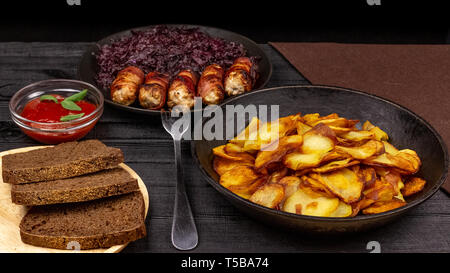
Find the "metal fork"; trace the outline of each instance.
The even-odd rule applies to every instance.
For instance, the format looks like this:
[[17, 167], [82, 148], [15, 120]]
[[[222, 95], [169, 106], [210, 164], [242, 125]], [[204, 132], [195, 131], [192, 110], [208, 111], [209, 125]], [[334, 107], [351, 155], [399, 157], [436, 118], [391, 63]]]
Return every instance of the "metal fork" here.
[[171, 239], [173, 246], [179, 250], [190, 250], [195, 248], [198, 243], [198, 234], [189, 202], [186, 191], [183, 173], [181, 157], [181, 140], [183, 135], [187, 130], [189, 126], [184, 126], [177, 128], [173, 126], [176, 121], [182, 119], [182, 113], [178, 111], [178, 117], [173, 117], [171, 111], [161, 110], [161, 118], [163, 126], [168, 133], [172, 136], [174, 142], [175, 162], [177, 173], [177, 179], [175, 200], [173, 218]]

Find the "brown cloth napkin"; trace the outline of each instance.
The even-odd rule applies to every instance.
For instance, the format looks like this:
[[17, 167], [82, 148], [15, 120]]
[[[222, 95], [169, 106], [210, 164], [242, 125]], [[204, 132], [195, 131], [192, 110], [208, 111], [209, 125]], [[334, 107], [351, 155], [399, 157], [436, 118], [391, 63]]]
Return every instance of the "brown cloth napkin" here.
[[[450, 45], [397, 45], [363, 44], [315, 43], [283, 43], [271, 42], [270, 44], [276, 49], [313, 84], [319, 84], [345, 87], [359, 90], [374, 94], [391, 100], [410, 109], [425, 119], [440, 133], [447, 145], [450, 145]], [[450, 194], [450, 179], [447, 179], [443, 187]]]

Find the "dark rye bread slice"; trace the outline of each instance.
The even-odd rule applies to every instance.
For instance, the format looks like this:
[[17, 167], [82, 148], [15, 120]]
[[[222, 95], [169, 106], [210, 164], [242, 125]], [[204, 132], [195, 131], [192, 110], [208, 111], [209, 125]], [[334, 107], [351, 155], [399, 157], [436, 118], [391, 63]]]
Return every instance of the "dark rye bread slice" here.
[[137, 179], [133, 178], [127, 171], [120, 167], [116, 168], [76, 177], [44, 182], [12, 185], [11, 193], [12, 203], [31, 206], [36, 205], [44, 205], [61, 203], [78, 202], [88, 201], [111, 196], [124, 194], [139, 190]]
[[135, 192], [124, 195], [115, 196], [87, 202], [60, 204], [53, 205], [32, 207], [23, 218], [20, 224], [20, 234], [23, 242], [32, 245], [43, 247], [61, 249], [67, 249], [68, 244], [73, 245], [80, 245], [80, 249], [85, 249], [106, 248], [136, 240], [145, 236], [146, 232], [144, 220], [145, 216], [145, 209], [144, 200], [141, 192]]
[[73, 177], [115, 167], [119, 164], [123, 162], [123, 154], [120, 149], [109, 147], [97, 140], [87, 140], [79, 142], [69, 142], [60, 144], [52, 147], [29, 151], [28, 152], [5, 155], [2, 159], [2, 171], [3, 181], [7, 183], [17, 184], [53, 180]]

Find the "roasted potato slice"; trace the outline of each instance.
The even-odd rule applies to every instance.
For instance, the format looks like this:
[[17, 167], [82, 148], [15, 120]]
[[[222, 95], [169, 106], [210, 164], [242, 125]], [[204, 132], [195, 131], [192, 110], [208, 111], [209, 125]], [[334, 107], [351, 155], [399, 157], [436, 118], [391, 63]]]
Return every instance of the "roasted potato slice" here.
[[246, 160], [238, 161], [216, 156], [213, 161], [213, 167], [215, 171], [219, 174], [219, 176], [223, 175], [226, 172], [232, 169], [237, 166], [248, 166], [252, 167], [254, 165], [252, 161], [253, 160]]
[[245, 152], [254, 153], [256, 153], [261, 147], [261, 142], [258, 140], [246, 140], [244, 144], [243, 149]]
[[371, 121], [367, 121], [363, 124], [362, 129], [374, 133], [375, 137], [376, 140], [381, 141], [387, 141], [389, 138], [388, 134], [382, 130], [377, 126], [376, 126], [369, 122]]
[[257, 190], [267, 182], [267, 178], [265, 177], [261, 177], [246, 185], [232, 185], [228, 187], [229, 190], [238, 195], [246, 199], [249, 199], [253, 193]]
[[357, 201], [360, 199], [364, 184], [359, 178], [356, 173], [348, 168], [343, 168], [332, 172], [319, 174], [313, 173], [309, 176], [318, 181], [324, 185], [332, 192], [337, 196], [339, 196], [344, 202], [349, 203]]
[[354, 142], [359, 142], [368, 140], [373, 139], [375, 139], [375, 135], [374, 133], [369, 131], [365, 131], [361, 130], [362, 131], [351, 131], [340, 135], [340, 137]]
[[377, 175], [375, 169], [370, 167], [363, 167], [358, 170], [357, 174], [362, 182], [363, 180], [364, 186], [364, 188], [369, 188], [373, 185], [377, 178]]
[[375, 127], [369, 130], [369, 131], [373, 133], [374, 133], [375, 137], [376, 140], [381, 141], [387, 141], [389, 138], [388, 134], [378, 127]]
[[278, 184], [282, 185], [284, 188], [285, 196], [286, 198], [290, 196], [297, 191], [300, 185], [301, 181], [301, 179], [295, 176], [287, 176], [278, 181]]
[[281, 138], [262, 151], [259, 151], [256, 157], [255, 162], [255, 168], [261, 168], [266, 166], [270, 163], [277, 162], [281, 161], [286, 154], [299, 149], [302, 145], [303, 140], [302, 136], [298, 135], [293, 135], [289, 136], [285, 136]]
[[227, 153], [225, 150], [225, 146], [227, 145], [223, 145], [213, 148], [213, 154], [219, 157], [225, 158], [230, 160], [241, 161], [254, 161], [254, 157], [250, 154], [245, 152], [239, 153]]
[[324, 154], [330, 151], [334, 148], [336, 141], [336, 137], [333, 131], [327, 126], [322, 124], [318, 124], [318, 125], [314, 127], [303, 135], [302, 153], [308, 154], [315, 153]]
[[364, 144], [360, 146], [356, 147], [347, 147], [335, 145], [335, 151], [339, 153], [347, 154], [354, 158], [360, 160], [369, 158], [373, 156], [379, 155], [385, 152], [384, 148], [384, 144], [382, 142], [375, 140], [369, 140]]
[[350, 158], [351, 157], [345, 154], [339, 153], [333, 150], [333, 151], [326, 153], [322, 158], [321, 164], [322, 163], [326, 163], [331, 161], [342, 160], [348, 158]]
[[320, 118], [320, 122], [321, 122], [326, 125], [331, 126], [346, 128], [353, 128], [358, 122], [359, 124], [359, 120], [354, 120], [348, 119], [341, 117], [339, 117], [339, 115], [335, 113]]
[[325, 185], [309, 176], [302, 176], [301, 178], [302, 182], [299, 187], [304, 189], [307, 188], [312, 190], [316, 192], [325, 197], [334, 198], [337, 196], [329, 190]]
[[300, 170], [308, 168], [310, 168], [318, 166], [322, 160], [322, 156], [319, 154], [304, 154], [299, 152], [295, 152], [286, 155], [283, 162], [289, 168], [293, 170]]
[[358, 201], [360, 209], [364, 209], [368, 207], [375, 202], [375, 201], [371, 199], [364, 198], [359, 201]]
[[279, 204], [283, 199], [285, 194], [284, 187], [278, 184], [266, 184], [254, 192], [249, 199], [251, 201], [255, 203], [266, 207], [273, 208], [277, 207]]
[[400, 150], [395, 156], [400, 157], [410, 162], [410, 168], [408, 169], [403, 169], [406, 171], [411, 171], [412, 174], [417, 172], [419, 169], [421, 165], [421, 161], [419, 157], [415, 151], [408, 149], [402, 149], [404, 150]]
[[296, 124], [298, 119], [300, 118], [299, 115], [294, 115], [290, 116], [287, 116], [271, 122], [262, 123], [258, 120], [254, 118], [246, 129], [233, 139], [229, 141], [242, 146], [244, 151], [250, 152], [257, 151], [271, 144], [276, 141], [280, 138], [296, 130]]
[[302, 122], [298, 121], [297, 124], [297, 133], [298, 135], [302, 135], [306, 133], [307, 132], [312, 129], [312, 127]]
[[331, 215], [337, 208], [339, 204], [339, 198], [331, 198], [325, 197], [318, 195], [313, 196], [309, 194], [303, 189], [299, 189], [293, 194], [285, 201], [283, 206], [283, 210], [287, 212], [305, 215], [326, 217]]
[[329, 128], [338, 136], [342, 135], [355, 130], [356, 129], [352, 127], [350, 128], [342, 127], [338, 127], [330, 125], [329, 124]]
[[[355, 130], [354, 124], [352, 123], [349, 124], [349, 121], [345, 119], [342, 120], [346, 122], [346, 125], [343, 126], [351, 126], [349, 127], [344, 127], [336, 126], [339, 125], [339, 122], [336, 122], [343, 119], [341, 118], [337, 119], [333, 119], [321, 121], [317, 122], [326, 125], [337, 135], [341, 135]], [[356, 123], [358, 122], [357, 120]]]
[[325, 124], [323, 125], [338, 127], [344, 128], [353, 127], [353, 125], [350, 125], [349, 127], [349, 122], [347, 119], [340, 117], [328, 117], [330, 118], [323, 117], [325, 118], [321, 118], [312, 124], [313, 127], [320, 123]]
[[225, 187], [228, 188], [231, 186], [245, 186], [250, 184], [254, 181], [259, 178], [259, 174], [251, 167], [243, 165], [239, 166], [237, 166], [226, 172], [221, 175], [220, 180], [220, 184]]
[[362, 128], [364, 131], [368, 131], [373, 128], [375, 128], [375, 124], [374, 126], [370, 121], [366, 120], [367, 121], [363, 123]]
[[376, 157], [367, 159], [363, 161], [362, 160], [363, 164], [380, 167], [398, 167], [396, 166], [403, 167], [407, 167], [410, 165], [407, 161], [395, 158], [395, 156], [391, 154], [385, 153]]
[[303, 119], [307, 125], [313, 127], [321, 123], [323, 124], [331, 127], [331, 126], [339, 128], [351, 128], [359, 122], [359, 120], [350, 120], [340, 117], [339, 116], [339, 115], [335, 113], [325, 116], [322, 117], [317, 113], [313, 114], [308, 114], [303, 116]]
[[389, 154], [394, 155], [398, 153], [399, 151], [398, 149], [393, 146], [393, 145], [386, 141], [382, 141], [385, 149], [385, 152]]
[[423, 179], [417, 177], [413, 177], [409, 179], [408, 179], [404, 185], [404, 187], [401, 191], [404, 197], [405, 196], [410, 196], [421, 191], [422, 191], [426, 184], [426, 181]]
[[312, 170], [313, 168], [317, 167], [321, 164], [334, 160], [341, 160], [346, 158], [346, 156], [333, 151], [326, 153], [321, 155], [317, 153], [318, 154], [305, 154], [297, 152], [289, 153], [291, 154], [286, 155], [283, 162], [287, 167], [291, 169], [296, 170], [296, 176], [301, 176]]
[[317, 168], [313, 168], [311, 171], [318, 173], [322, 173], [334, 171], [339, 169], [355, 165], [359, 164], [360, 162], [351, 158], [346, 158], [346, 159], [334, 161], [328, 163]]
[[412, 174], [416, 173], [419, 169], [421, 164], [420, 158], [418, 156], [416, 152], [408, 149], [404, 149], [397, 152], [395, 155], [387, 153], [382, 154], [374, 158], [370, 158], [362, 161], [364, 164], [378, 166], [384, 166], [396, 168], [403, 171], [406, 174]]
[[368, 199], [364, 197], [362, 199], [356, 202], [352, 203], [351, 202], [352, 210], [352, 214], [349, 216], [355, 216], [362, 210], [368, 207], [374, 203], [375, 203], [375, 201], [371, 199]]
[[332, 116], [328, 115], [330, 116], [320, 117], [314, 121], [311, 120], [308, 124], [313, 127], [321, 123], [328, 126], [345, 127], [347, 123], [345, 118], [340, 118], [337, 116]]
[[345, 147], [353, 147], [358, 146], [359, 143], [358, 142], [354, 142], [350, 140], [339, 137], [337, 133], [337, 138], [336, 136], [337, 141], [336, 145], [342, 146]]
[[366, 199], [370, 199], [374, 201], [388, 201], [395, 197], [398, 194], [393, 185], [385, 180], [383, 177], [376, 179], [376, 180], [370, 188], [364, 189], [363, 194]]
[[377, 175], [381, 177], [381, 176], [385, 176], [386, 175], [390, 172], [391, 168], [382, 166], [371, 166], [371, 168], [373, 168], [376, 172]]
[[353, 210], [352, 206], [341, 201], [339, 201], [339, 204], [335, 211], [334, 211], [328, 216], [331, 217], [347, 217], [353, 214]]
[[363, 214], [375, 214], [384, 212], [392, 210], [403, 206], [406, 205], [406, 202], [394, 198], [388, 201], [382, 201], [376, 202], [368, 207], [362, 210]]
[[303, 143], [301, 147], [301, 152], [294, 152], [286, 155], [284, 160], [284, 164], [288, 167], [294, 170], [299, 170], [307, 168], [314, 167], [318, 166], [323, 159], [334, 147], [336, 140], [334, 132], [329, 128], [325, 125], [319, 124], [307, 132], [303, 136]]
[[227, 143], [224, 148], [225, 153], [230, 154], [242, 153], [245, 152], [244, 148], [242, 146], [232, 143]]
[[392, 185], [396, 194], [394, 197], [400, 200], [404, 201], [404, 198], [402, 192], [401, 194], [401, 189], [404, 188], [404, 184], [403, 182], [400, 174], [391, 169], [382, 177], [381, 178]]
[[400, 174], [392, 170], [389, 170], [385, 175], [380, 178], [383, 179], [387, 182], [391, 184], [396, 192], [400, 192], [400, 187], [404, 186], [403, 185], [402, 180]]
[[374, 125], [369, 121], [368, 120], [364, 122], [362, 126], [362, 130], [368, 131], [376, 126]]
[[315, 127], [312, 124], [316, 123], [320, 118], [320, 114], [318, 113], [314, 113], [312, 114], [307, 114], [302, 117], [303, 120], [305, 124], [310, 125], [308, 126]]
[[322, 155], [327, 153], [333, 149], [334, 148], [334, 144], [329, 138], [318, 135], [309, 135], [306, 132], [304, 140], [304, 144], [302, 146], [302, 153], [307, 154], [314, 154], [314, 153]]

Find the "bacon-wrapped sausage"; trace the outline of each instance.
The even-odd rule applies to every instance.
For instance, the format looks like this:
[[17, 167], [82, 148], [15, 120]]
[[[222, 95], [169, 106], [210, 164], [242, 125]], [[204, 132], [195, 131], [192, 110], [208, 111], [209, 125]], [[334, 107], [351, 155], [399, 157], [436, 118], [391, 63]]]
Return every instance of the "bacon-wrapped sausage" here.
[[139, 90], [139, 101], [141, 106], [147, 109], [155, 110], [160, 109], [163, 107], [166, 101], [168, 85], [169, 83], [169, 75], [161, 73], [155, 72], [151, 72], [147, 74], [144, 83]]
[[167, 104], [169, 108], [171, 108], [177, 105], [183, 105], [189, 107], [187, 108], [192, 108], [194, 105], [195, 101], [194, 101], [196, 86], [198, 80], [197, 76], [194, 71], [188, 70], [184, 70], [179, 72], [172, 82], [169, 88], [168, 93], [168, 99]]
[[132, 104], [136, 99], [138, 90], [140, 86], [144, 80], [144, 73], [138, 68], [133, 66], [129, 66], [119, 72], [116, 78], [113, 82], [111, 86], [111, 99], [115, 102], [126, 105]]
[[225, 75], [224, 85], [227, 95], [231, 96], [238, 95], [250, 91], [253, 87], [255, 80], [253, 65], [252, 61], [247, 57], [240, 57], [235, 60], [233, 64], [228, 70]]
[[202, 97], [202, 102], [209, 105], [212, 104], [218, 104], [223, 100], [225, 91], [224, 92], [223, 79], [224, 70], [220, 65], [216, 64], [211, 64], [205, 68], [199, 80], [197, 90], [197, 94]]

